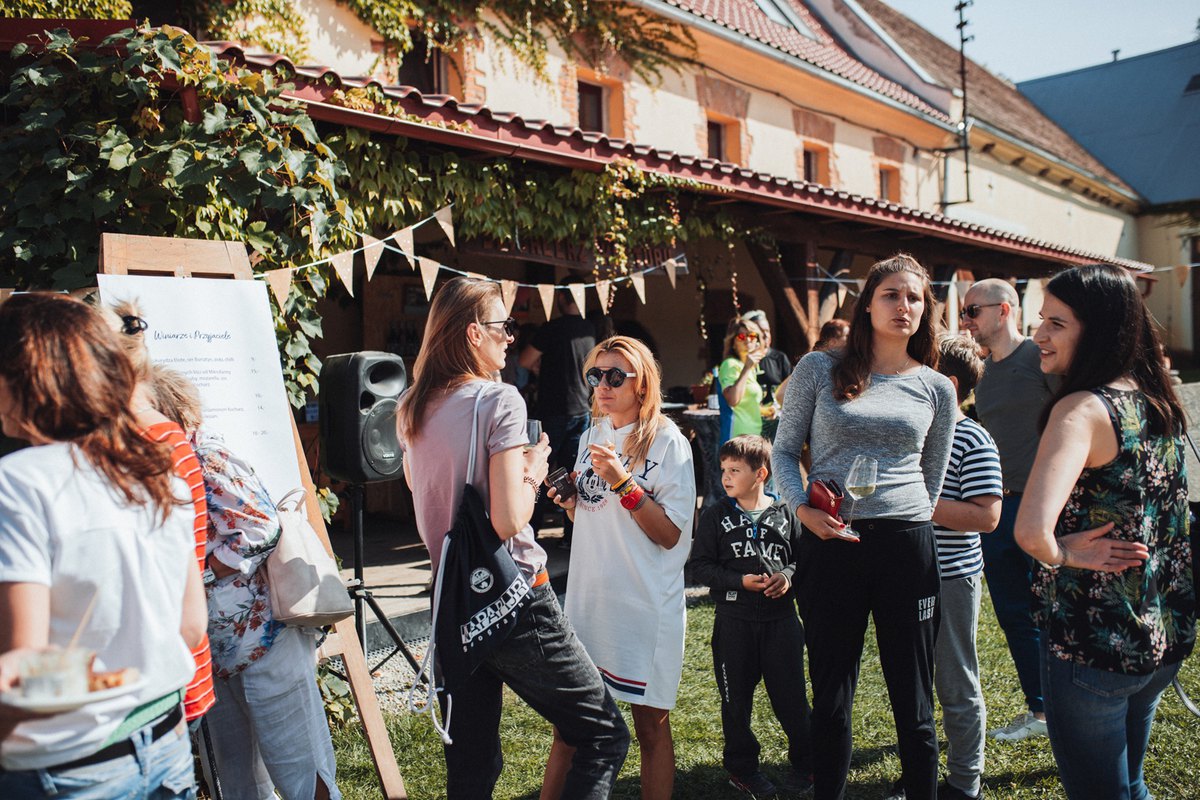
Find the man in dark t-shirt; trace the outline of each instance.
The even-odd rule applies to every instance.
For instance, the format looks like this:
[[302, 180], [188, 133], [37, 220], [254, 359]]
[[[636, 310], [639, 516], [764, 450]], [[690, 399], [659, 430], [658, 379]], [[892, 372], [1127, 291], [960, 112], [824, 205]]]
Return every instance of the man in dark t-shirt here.
[[1039, 348], [1018, 329], [1019, 298], [1013, 285], [1001, 279], [985, 279], [974, 284], [966, 294], [960, 314], [960, 322], [976, 341], [990, 350], [983, 376], [975, 389], [976, 407], [980, 422], [996, 442], [1000, 457], [1004, 489], [1000, 521], [994, 531], [981, 537], [985, 577], [997, 619], [1005, 635], [1028, 709], [1008, 725], [988, 731], [992, 739], [1015, 741], [1047, 734], [1041, 686], [1040, 632], [1033, 618], [1031, 560], [1015, 542], [1014, 524], [1040, 439], [1038, 420], [1043, 407], [1050, 401], [1057, 386], [1041, 371]]
[[[574, 466], [580, 438], [590, 422], [590, 390], [583, 378], [583, 365], [588, 354], [595, 346], [595, 329], [592, 323], [584, 319], [569, 292], [558, 291], [555, 298], [559, 315], [542, 326], [520, 355], [520, 365], [538, 374], [536, 418], [541, 421], [551, 447], [550, 468], [564, 467], [570, 470]], [[556, 507], [542, 493], [531, 523], [535, 532], [539, 529], [545, 510]], [[569, 518], [563, 515], [564, 532], [563, 546], [569, 546], [573, 527]], [[566, 283], [581, 282], [580, 278], [570, 278]]]

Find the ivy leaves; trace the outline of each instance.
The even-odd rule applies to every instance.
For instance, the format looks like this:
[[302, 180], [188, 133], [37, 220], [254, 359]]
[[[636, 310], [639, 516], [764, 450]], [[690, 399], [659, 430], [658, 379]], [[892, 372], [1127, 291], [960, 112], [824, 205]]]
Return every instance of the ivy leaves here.
[[[0, 129], [0, 271], [7, 286], [72, 289], [95, 284], [100, 234], [106, 232], [248, 241], [261, 257], [258, 269], [288, 267], [314, 260], [313, 239], [334, 250], [349, 247], [350, 237], [341, 229], [348, 209], [337, 188], [346, 171], [320, 139], [309, 116], [283, 100], [271, 74], [232, 71], [180, 30], [166, 29], [146, 32], [125, 31], [103, 42], [99, 49], [82, 48], [64, 31], [49, 32], [37, 46], [14, 48], [13, 59], [0, 63], [0, 95], [4, 124]], [[315, 305], [326, 284], [315, 268], [307, 281], [298, 281], [276, 325], [290, 401], [301, 406], [321, 367], [309, 345], [321, 332]], [[189, 121], [181, 101], [183, 92], [192, 92], [200, 115]]]

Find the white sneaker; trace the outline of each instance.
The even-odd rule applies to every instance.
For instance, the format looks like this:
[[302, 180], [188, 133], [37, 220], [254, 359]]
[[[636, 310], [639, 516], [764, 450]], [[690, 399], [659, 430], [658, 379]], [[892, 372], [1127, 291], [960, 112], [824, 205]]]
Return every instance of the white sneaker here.
[[1027, 712], [1016, 718], [1006, 726], [989, 731], [988, 735], [995, 739], [1002, 741], [1019, 741], [1030, 737], [1047, 735], [1047, 726], [1046, 722], [1035, 717], [1033, 713]]

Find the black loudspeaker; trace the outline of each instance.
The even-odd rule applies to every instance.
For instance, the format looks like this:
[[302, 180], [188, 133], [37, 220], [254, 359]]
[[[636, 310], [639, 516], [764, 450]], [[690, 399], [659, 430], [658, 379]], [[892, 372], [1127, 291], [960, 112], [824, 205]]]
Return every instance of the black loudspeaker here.
[[337, 480], [358, 484], [391, 480], [401, 477], [402, 455], [397, 436], [396, 415], [399, 398], [407, 387], [406, 369], [400, 356], [385, 352], [364, 351], [325, 358], [319, 377], [319, 411], [320, 457], [322, 468], [327, 475]]

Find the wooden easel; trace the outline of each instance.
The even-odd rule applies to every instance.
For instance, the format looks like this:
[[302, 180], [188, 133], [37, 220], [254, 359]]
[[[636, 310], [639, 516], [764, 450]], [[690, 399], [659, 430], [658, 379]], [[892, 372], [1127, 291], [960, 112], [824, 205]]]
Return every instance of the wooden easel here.
[[[253, 273], [244, 243], [104, 233], [101, 237], [99, 269], [100, 273], [121, 275], [136, 274], [245, 279], [253, 279]], [[348, 680], [380, 782], [383, 797], [387, 800], [406, 800], [407, 794], [387, 731], [364, 654], [357, 636], [353, 617], [336, 624], [321, 649], [323, 657], [342, 656]], [[326, 527], [316, 500], [316, 494], [294, 417], [289, 415], [302, 484], [305, 491], [307, 517], [328, 551], [332, 552]]]

